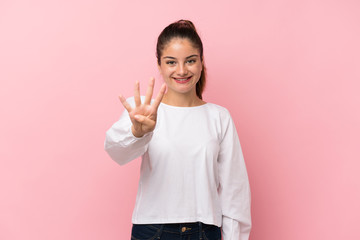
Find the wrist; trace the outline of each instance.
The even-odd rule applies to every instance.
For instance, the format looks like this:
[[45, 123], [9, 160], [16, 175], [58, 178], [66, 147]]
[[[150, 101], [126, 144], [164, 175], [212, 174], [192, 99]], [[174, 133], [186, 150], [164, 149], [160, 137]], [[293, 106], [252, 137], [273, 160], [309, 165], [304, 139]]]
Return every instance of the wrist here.
[[131, 128], [131, 131], [134, 137], [139, 138], [143, 137], [144, 135], [145, 134], [139, 133], [135, 130], [133, 126]]

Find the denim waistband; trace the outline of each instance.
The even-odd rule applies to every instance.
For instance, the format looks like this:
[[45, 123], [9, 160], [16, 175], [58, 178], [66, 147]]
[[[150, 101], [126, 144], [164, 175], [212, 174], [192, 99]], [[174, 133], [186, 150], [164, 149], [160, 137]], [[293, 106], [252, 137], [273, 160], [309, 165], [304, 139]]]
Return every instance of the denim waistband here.
[[182, 234], [190, 234], [205, 230], [206, 229], [212, 227], [216, 227], [217, 229], [217, 226], [213, 225], [205, 224], [201, 222], [193, 222], [189, 223], [180, 223], [160, 224], [147, 224], [149, 227], [157, 229], [162, 229], [163, 232], [173, 233]]

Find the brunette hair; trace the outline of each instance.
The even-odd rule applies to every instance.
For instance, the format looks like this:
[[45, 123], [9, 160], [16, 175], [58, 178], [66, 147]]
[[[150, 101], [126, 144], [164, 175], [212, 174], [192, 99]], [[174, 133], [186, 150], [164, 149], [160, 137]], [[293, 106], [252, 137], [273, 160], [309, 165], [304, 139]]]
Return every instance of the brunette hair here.
[[203, 45], [194, 25], [191, 21], [187, 20], [179, 20], [167, 26], [160, 34], [157, 41], [156, 51], [156, 55], [159, 66], [161, 63], [161, 59], [162, 53], [167, 44], [174, 38], [178, 38], [187, 39], [192, 43], [193, 47], [199, 49], [200, 53], [200, 58], [202, 62], [202, 70], [200, 78], [196, 85], [196, 93], [199, 98], [202, 99], [202, 94], [205, 87], [206, 79], [206, 70], [204, 65], [203, 50]]

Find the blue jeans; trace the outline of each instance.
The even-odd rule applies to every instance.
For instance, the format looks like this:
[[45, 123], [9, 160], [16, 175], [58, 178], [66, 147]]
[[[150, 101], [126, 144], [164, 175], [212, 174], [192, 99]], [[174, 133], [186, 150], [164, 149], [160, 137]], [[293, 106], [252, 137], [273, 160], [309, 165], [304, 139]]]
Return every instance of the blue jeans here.
[[167, 224], [133, 224], [131, 240], [159, 240], [157, 239], [166, 240], [221, 240], [221, 228], [213, 225], [204, 224], [200, 222], [194, 223]]

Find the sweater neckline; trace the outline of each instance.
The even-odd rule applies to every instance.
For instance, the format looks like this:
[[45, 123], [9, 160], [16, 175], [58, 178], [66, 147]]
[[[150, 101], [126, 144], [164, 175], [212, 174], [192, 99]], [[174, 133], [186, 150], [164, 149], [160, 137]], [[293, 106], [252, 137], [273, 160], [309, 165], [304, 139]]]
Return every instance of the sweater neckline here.
[[208, 105], [208, 102], [205, 103], [201, 105], [188, 107], [184, 107], [169, 105], [162, 102], [159, 104], [165, 106], [169, 108], [180, 109], [195, 109], [204, 107]]

